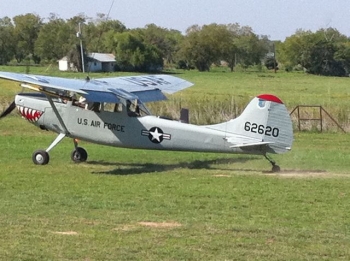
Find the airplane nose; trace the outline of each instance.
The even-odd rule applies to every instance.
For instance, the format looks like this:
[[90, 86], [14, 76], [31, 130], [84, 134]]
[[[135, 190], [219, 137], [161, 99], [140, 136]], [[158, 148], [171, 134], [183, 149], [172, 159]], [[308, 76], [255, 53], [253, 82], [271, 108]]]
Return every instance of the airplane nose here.
[[41, 116], [42, 116], [43, 113], [44, 112], [33, 109], [18, 105], [17, 108], [21, 115], [29, 121], [33, 123], [38, 121]]

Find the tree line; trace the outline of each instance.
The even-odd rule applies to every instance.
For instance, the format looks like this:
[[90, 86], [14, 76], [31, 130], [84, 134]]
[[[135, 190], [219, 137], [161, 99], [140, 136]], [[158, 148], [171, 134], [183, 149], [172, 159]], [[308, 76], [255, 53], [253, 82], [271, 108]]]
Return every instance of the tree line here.
[[[30, 61], [39, 64], [55, 62], [65, 56], [78, 70], [82, 70], [80, 46], [80, 40], [84, 45], [83, 54], [87, 62], [87, 53], [97, 52], [114, 54], [116, 58], [116, 70], [125, 71], [137, 71], [144, 72], [161, 70], [165, 66], [173, 66], [184, 69], [191, 69], [195, 68], [201, 71], [209, 71], [212, 65], [227, 65], [233, 72], [236, 65], [246, 68], [253, 65], [264, 65], [269, 69], [285, 68], [287, 70], [304, 70], [309, 73], [321, 75], [346, 76], [350, 74], [350, 38], [342, 34], [333, 28], [321, 29], [316, 32], [299, 30], [283, 42], [279, 41], [272, 41], [266, 36], [256, 35], [250, 26], [242, 26], [238, 23], [226, 24], [193, 25], [189, 27], [184, 35], [180, 31], [159, 27], [154, 24], [147, 25], [143, 28], [129, 29], [120, 21], [108, 19], [105, 14], [97, 14], [94, 19], [81, 14], [65, 20], [52, 13], [46, 21], [38, 15], [29, 13], [24, 15], [19, 15], [12, 18], [6, 17], [0, 19], [0, 64], [4, 65], [14, 60], [18, 64]], [[81, 34], [77, 34], [81, 26]]]

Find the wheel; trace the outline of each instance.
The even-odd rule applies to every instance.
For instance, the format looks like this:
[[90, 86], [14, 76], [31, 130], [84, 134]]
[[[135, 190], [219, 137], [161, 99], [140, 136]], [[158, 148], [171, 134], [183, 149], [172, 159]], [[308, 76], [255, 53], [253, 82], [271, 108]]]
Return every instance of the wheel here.
[[280, 167], [277, 165], [273, 165], [272, 170], [272, 172], [276, 173], [274, 172], [280, 172]]
[[88, 156], [86, 150], [80, 147], [77, 147], [76, 149], [72, 151], [71, 156], [72, 161], [74, 161], [76, 163], [84, 162], [86, 161]]
[[49, 153], [44, 150], [36, 150], [32, 155], [32, 159], [34, 163], [34, 164], [39, 165], [45, 165], [49, 163]]

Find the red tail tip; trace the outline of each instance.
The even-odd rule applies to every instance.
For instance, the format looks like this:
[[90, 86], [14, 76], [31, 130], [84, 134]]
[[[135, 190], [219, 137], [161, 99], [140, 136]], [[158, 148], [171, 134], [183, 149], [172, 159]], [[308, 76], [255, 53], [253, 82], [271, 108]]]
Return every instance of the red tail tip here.
[[277, 97], [273, 95], [269, 94], [263, 94], [256, 97], [263, 100], [279, 103], [282, 104], [284, 103]]

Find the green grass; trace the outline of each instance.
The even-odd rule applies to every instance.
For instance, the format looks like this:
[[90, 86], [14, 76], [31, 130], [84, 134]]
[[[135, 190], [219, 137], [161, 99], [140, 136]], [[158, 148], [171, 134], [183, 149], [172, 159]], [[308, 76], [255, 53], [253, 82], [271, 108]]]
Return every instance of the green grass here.
[[[272, 156], [282, 168], [282, 172], [276, 175], [269, 172], [271, 167], [265, 159], [259, 156], [135, 150], [107, 147], [81, 142], [89, 154], [88, 163], [75, 164], [70, 161], [70, 153], [73, 148], [72, 140], [66, 139], [50, 152], [50, 165], [37, 166], [32, 163], [31, 156], [34, 150], [47, 147], [55, 137], [54, 133], [41, 131], [14, 114], [0, 121], [0, 260], [348, 260], [350, 256], [348, 245], [350, 238], [349, 192], [350, 178], [349, 134], [335, 132], [297, 132], [291, 153]], [[331, 78], [285, 73], [233, 73], [216, 71], [207, 73], [184, 72], [178, 76], [194, 82], [195, 86], [175, 95], [169, 102], [176, 108], [180, 105], [189, 105], [192, 115], [203, 115], [208, 104], [227, 99], [225, 105], [234, 113], [252, 97], [260, 93], [270, 92], [280, 96], [289, 109], [302, 102], [326, 105], [332, 111], [339, 107], [347, 116], [348, 78]], [[0, 80], [0, 95], [6, 103], [13, 98], [15, 84]], [[167, 223], [168, 227], [145, 226], [143, 222]], [[42, 68], [33, 68], [33, 73], [45, 73]], [[172, 108], [153, 106], [169, 113]], [[211, 104], [207, 110], [218, 108]], [[208, 118], [213, 122], [219, 118]]]
[[[297, 133], [292, 152], [274, 157], [283, 169], [282, 173], [273, 175], [267, 171], [271, 168], [266, 160], [258, 156], [150, 151], [121, 149], [81, 143], [89, 151], [89, 161], [83, 164], [70, 163], [69, 155], [74, 145], [68, 138], [50, 152], [51, 162], [46, 166], [34, 166], [31, 161], [31, 153], [38, 148], [45, 148], [55, 137], [53, 133], [41, 131], [16, 116], [9, 116], [2, 121], [0, 127], [0, 164], [2, 169], [0, 176], [0, 259], [5, 260], [321, 260], [347, 260], [350, 256], [348, 245], [350, 234], [348, 207], [350, 203], [348, 192], [350, 184], [348, 146], [349, 135], [343, 134]], [[138, 222], [174, 222], [180, 226], [161, 228], [144, 226]], [[57, 232], [76, 232], [72, 235], [58, 234]]]

